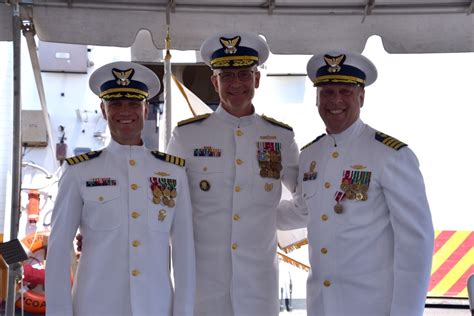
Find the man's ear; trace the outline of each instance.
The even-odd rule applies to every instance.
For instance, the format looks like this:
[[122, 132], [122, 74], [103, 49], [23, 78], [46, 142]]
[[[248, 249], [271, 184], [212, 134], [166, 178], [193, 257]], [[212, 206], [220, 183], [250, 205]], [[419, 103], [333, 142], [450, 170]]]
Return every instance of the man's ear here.
[[216, 75], [211, 75], [211, 81], [214, 87], [215, 91], [216, 92], [218, 93], [219, 92], [218, 89], [218, 80]]
[[254, 87], [257, 88], [259, 87], [260, 77], [260, 72], [257, 70], [255, 74], [255, 83]]
[[361, 92], [359, 96], [360, 102], [360, 107], [362, 108], [364, 104], [365, 96], [365, 89], [363, 86]]
[[148, 112], [150, 104], [149, 103], [147, 99], [145, 102], [144, 112], [144, 116], [145, 120], [146, 120], [148, 116]]
[[102, 101], [100, 105], [101, 111], [104, 119], [107, 120], [107, 117], [105, 109], [105, 105], [103, 101]]

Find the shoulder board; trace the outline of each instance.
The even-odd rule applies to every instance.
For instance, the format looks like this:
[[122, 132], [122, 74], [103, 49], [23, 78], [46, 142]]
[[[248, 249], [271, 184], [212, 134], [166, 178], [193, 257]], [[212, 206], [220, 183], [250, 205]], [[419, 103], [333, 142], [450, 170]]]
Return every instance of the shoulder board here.
[[75, 156], [74, 157], [66, 158], [67, 163], [70, 165], [74, 165], [82, 162], [90, 160], [99, 156], [102, 152], [102, 150], [98, 151], [93, 151]]
[[389, 147], [394, 148], [392, 149], [398, 150], [404, 147], [408, 146], [408, 145], [390, 136], [380, 132], [376, 132], [375, 135], [375, 139], [380, 142], [384, 144]]
[[183, 167], [185, 166], [185, 160], [186, 159], [175, 156], [174, 156], [158, 151], [151, 151], [151, 154], [156, 158], [163, 161], [167, 162]]
[[276, 125], [292, 131], [293, 131], [293, 128], [290, 126], [286, 124], [276, 120], [270, 117], [268, 117], [264, 115], [260, 116], [265, 120], [274, 125]]
[[207, 114], [198, 115], [198, 116], [183, 120], [177, 123], [177, 126], [181, 126], [196, 122], [201, 121], [208, 118], [211, 114], [209, 113], [205, 113]]
[[323, 134], [319, 136], [315, 139], [301, 148], [300, 151], [301, 151], [308, 147], [314, 143], [315, 143], [327, 134], [324, 133]]

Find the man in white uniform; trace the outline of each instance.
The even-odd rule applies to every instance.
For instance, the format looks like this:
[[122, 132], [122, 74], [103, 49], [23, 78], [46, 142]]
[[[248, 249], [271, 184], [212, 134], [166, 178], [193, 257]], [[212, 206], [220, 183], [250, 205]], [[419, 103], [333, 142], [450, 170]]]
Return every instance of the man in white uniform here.
[[[282, 203], [281, 209], [292, 210], [301, 215], [308, 214], [308, 233], [310, 262], [312, 267], [307, 284], [307, 304], [308, 316], [422, 316], [430, 274], [434, 233], [423, 180], [416, 155], [405, 144], [364, 124], [359, 116], [364, 101], [365, 87], [373, 83], [377, 76], [376, 68], [368, 59], [358, 53], [335, 51], [313, 56], [307, 64], [308, 75], [317, 88], [317, 104], [319, 113], [326, 126], [327, 135], [322, 135], [303, 148], [300, 157], [297, 195], [293, 202]], [[300, 215], [294, 216], [295, 227], [302, 224]]]
[[229, 33], [212, 36], [201, 45], [201, 56], [213, 71], [211, 80], [220, 97], [220, 105], [214, 113], [180, 122], [174, 130], [167, 152], [186, 158], [193, 210], [197, 276], [195, 316], [273, 316], [279, 314], [278, 289], [278, 271], [276, 251], [277, 243], [277, 214], [276, 209], [281, 197], [282, 183], [293, 193], [296, 185], [298, 148], [294, 140], [294, 133], [290, 127], [267, 117], [256, 114], [252, 101], [255, 89], [259, 87], [260, 75], [257, 66], [265, 62], [269, 53], [267, 43], [257, 35], [245, 33]]
[[[104, 117], [108, 122], [112, 138], [110, 144], [103, 150], [91, 152], [67, 159], [53, 213], [51, 235], [49, 241], [46, 274], [47, 315], [134, 315], [193, 316], [195, 285], [195, 261], [190, 197], [183, 159], [147, 149], [143, 145], [141, 134], [147, 111], [148, 99], [157, 94], [160, 88], [158, 79], [152, 71], [141, 65], [128, 62], [116, 62], [101, 67], [92, 74], [89, 82], [91, 90], [101, 98], [101, 109]], [[83, 247], [71, 295], [70, 253], [74, 236], [79, 227], [82, 234]], [[174, 290], [171, 284], [169, 246], [171, 242], [174, 276]]]

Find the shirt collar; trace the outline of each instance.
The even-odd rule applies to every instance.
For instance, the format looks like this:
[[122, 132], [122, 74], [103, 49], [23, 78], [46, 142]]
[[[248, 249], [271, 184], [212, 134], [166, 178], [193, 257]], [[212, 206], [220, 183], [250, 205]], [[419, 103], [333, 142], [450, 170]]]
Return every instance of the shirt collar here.
[[256, 120], [256, 116], [255, 112], [250, 115], [241, 117], [238, 117], [234, 116], [225, 110], [222, 106], [223, 105], [219, 105], [219, 106], [214, 113], [218, 117], [228, 124], [229, 124], [235, 127], [240, 127], [252, 125], [255, 121]]
[[337, 134], [328, 134], [336, 143], [337, 144], [342, 144], [358, 136], [362, 131], [365, 125], [359, 117], [351, 126], [342, 132]]
[[144, 145], [122, 145], [116, 142], [115, 140], [111, 139], [109, 144], [107, 148], [113, 153], [126, 156], [136, 154], [141, 152], [145, 149]]

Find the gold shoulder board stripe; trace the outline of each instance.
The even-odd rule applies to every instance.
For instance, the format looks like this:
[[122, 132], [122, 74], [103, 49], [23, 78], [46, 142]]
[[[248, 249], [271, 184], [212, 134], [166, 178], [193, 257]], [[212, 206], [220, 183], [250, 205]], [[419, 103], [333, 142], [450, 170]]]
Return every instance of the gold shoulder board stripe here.
[[66, 162], [70, 165], [74, 165], [85, 161], [90, 160], [99, 156], [103, 152], [101, 151], [92, 151], [84, 154], [82, 154], [68, 158], [66, 158]]
[[323, 134], [319, 136], [315, 139], [301, 148], [300, 151], [302, 151], [314, 143], [315, 143], [326, 135], [324, 132]]
[[397, 139], [385, 134], [380, 132], [376, 132], [375, 137], [376, 140], [384, 144], [389, 147], [394, 148], [392, 149], [398, 150], [404, 147], [408, 146], [408, 145], [402, 142]]
[[167, 154], [162, 152], [156, 151], [151, 151], [152, 155], [156, 157], [156, 158], [166, 162], [170, 163], [183, 167], [185, 166], [185, 160], [186, 159], [175, 156]]
[[262, 115], [262, 118], [270, 123], [284, 128], [289, 130], [293, 131], [293, 128], [290, 126], [286, 124], [276, 120], [270, 117], [268, 117], [264, 115]]
[[198, 116], [183, 120], [177, 123], [177, 126], [181, 126], [196, 122], [201, 121], [208, 118], [211, 114], [207, 113], [206, 114], [198, 115]]

